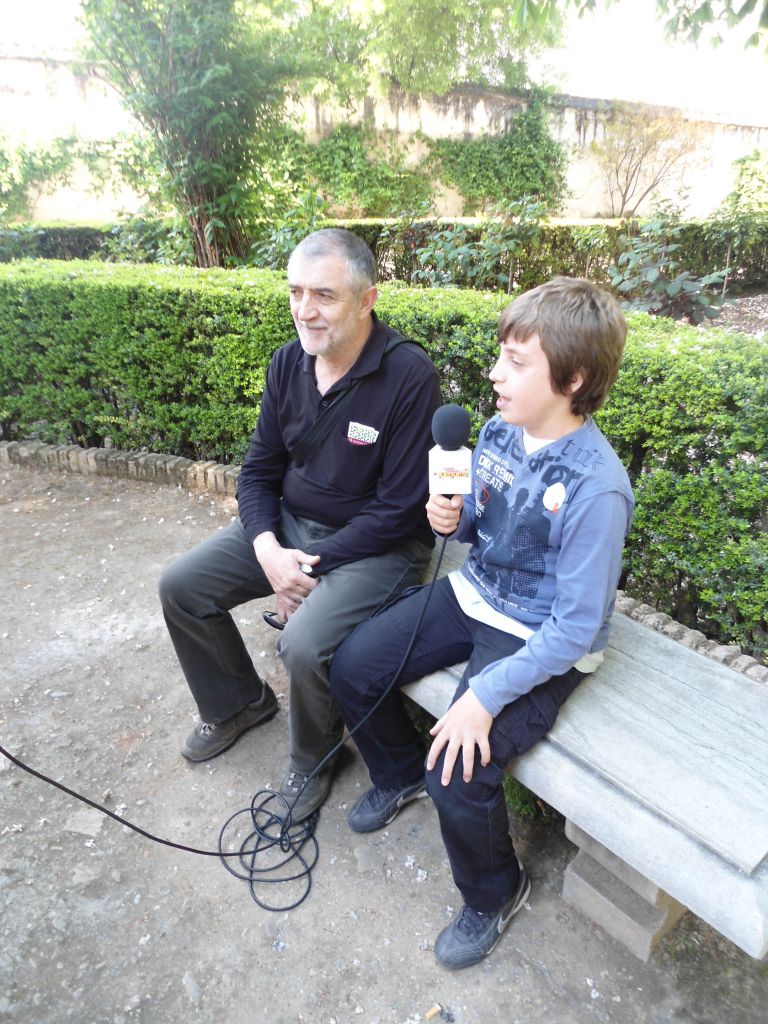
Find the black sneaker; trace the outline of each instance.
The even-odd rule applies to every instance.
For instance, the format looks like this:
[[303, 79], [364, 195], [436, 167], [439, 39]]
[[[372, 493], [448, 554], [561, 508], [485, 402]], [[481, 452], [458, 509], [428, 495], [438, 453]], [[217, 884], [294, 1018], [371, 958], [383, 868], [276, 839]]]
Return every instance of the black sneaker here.
[[278, 702], [274, 693], [267, 683], [263, 683], [263, 691], [259, 700], [250, 703], [233, 716], [221, 722], [208, 723], [200, 722], [188, 737], [181, 749], [182, 756], [191, 761], [198, 762], [210, 760], [231, 747], [242, 734], [253, 727], [270, 719], [278, 710]]
[[270, 805], [270, 810], [284, 822], [290, 808], [291, 822], [296, 824], [308, 818], [320, 808], [329, 794], [334, 768], [329, 767], [310, 779], [310, 773], [302, 773], [289, 768], [278, 791], [287, 803], [289, 808], [284, 807], [280, 801], [275, 801], [276, 806]]
[[520, 872], [516, 891], [510, 900], [495, 913], [482, 913], [464, 905], [459, 914], [439, 935], [434, 946], [435, 957], [442, 965], [451, 969], [459, 969], [477, 964], [491, 953], [495, 948], [512, 918], [523, 906], [530, 892], [530, 882], [524, 867], [518, 859]]
[[375, 786], [368, 790], [352, 809], [348, 817], [349, 826], [354, 831], [362, 833], [378, 830], [389, 824], [398, 814], [403, 806], [413, 800], [427, 796], [425, 779], [396, 789], [385, 789]]

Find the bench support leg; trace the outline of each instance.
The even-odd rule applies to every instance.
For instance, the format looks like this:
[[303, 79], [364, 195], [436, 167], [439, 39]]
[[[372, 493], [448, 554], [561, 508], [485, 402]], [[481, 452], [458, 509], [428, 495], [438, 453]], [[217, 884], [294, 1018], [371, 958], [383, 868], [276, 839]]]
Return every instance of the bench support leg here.
[[665, 934], [680, 920], [686, 909], [652, 882], [640, 874], [570, 821], [566, 821], [566, 836], [581, 849], [565, 870], [562, 895], [570, 904], [597, 923], [644, 961], [648, 960], [654, 948]]

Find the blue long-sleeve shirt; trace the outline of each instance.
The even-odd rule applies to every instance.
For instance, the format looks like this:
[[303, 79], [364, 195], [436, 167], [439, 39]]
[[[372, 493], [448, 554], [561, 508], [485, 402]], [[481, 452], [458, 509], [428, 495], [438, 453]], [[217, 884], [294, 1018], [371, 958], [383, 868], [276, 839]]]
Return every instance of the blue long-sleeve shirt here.
[[[314, 571], [321, 575], [342, 564], [382, 553], [413, 536], [431, 546], [434, 541], [424, 511], [427, 494], [427, 453], [431, 443], [431, 417], [441, 401], [437, 371], [426, 353], [416, 344], [401, 344], [384, 355], [387, 340], [396, 334], [374, 315], [371, 334], [355, 365], [323, 395], [318, 392], [314, 369], [315, 359], [304, 352], [298, 339], [278, 349], [269, 365], [259, 418], [239, 477], [237, 498], [241, 520], [249, 540], [268, 530], [279, 536], [281, 500], [292, 514], [338, 528], [333, 536], [309, 546], [306, 553], [322, 556]], [[289, 454], [336, 395], [358, 378], [362, 381], [331, 432], [301, 466], [291, 461]]]
[[473, 542], [462, 572], [490, 606], [534, 630], [517, 653], [489, 664], [468, 683], [485, 708], [494, 716], [506, 705], [553, 676], [565, 673], [587, 653], [601, 651], [606, 644], [620, 571], [623, 543], [631, 523], [634, 501], [627, 473], [611, 446], [590, 418], [579, 429], [527, 455], [521, 428], [509, 425], [497, 417], [485, 424], [473, 456], [473, 493], [466, 497], [455, 539]]

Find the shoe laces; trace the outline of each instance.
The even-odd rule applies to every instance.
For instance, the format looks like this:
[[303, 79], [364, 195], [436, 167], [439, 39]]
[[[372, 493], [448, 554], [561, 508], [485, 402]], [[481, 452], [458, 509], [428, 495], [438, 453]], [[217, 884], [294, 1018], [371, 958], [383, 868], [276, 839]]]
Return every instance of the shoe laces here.
[[199, 732], [201, 736], [208, 736], [215, 732], [217, 727], [217, 723], [201, 722], [199, 726]]
[[471, 938], [473, 938], [482, 930], [486, 927], [487, 920], [490, 915], [477, 911], [465, 904], [463, 906], [454, 928]]
[[296, 771], [291, 771], [288, 777], [287, 784], [287, 788], [291, 789], [294, 793], [298, 793], [302, 788], [306, 782], [309, 776]]

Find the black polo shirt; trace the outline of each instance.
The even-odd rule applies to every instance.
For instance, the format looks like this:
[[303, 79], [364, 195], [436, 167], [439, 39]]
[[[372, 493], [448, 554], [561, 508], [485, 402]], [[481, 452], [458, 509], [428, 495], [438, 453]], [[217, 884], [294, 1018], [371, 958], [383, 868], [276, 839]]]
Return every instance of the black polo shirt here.
[[[237, 498], [241, 520], [249, 540], [268, 530], [280, 537], [280, 501], [292, 513], [339, 529], [332, 537], [308, 547], [308, 553], [322, 556], [315, 570], [319, 575], [347, 562], [382, 553], [414, 536], [430, 546], [435, 542], [424, 511], [427, 496], [428, 450], [432, 446], [431, 419], [441, 402], [437, 372], [431, 360], [419, 346], [405, 343], [384, 354], [385, 344], [396, 334], [373, 314], [373, 329], [355, 365], [323, 395], [318, 392], [314, 370], [316, 358], [305, 353], [298, 339], [280, 348], [270, 362], [259, 418], [239, 477]], [[289, 450], [293, 449], [332, 399], [357, 379], [362, 381], [330, 433], [300, 467], [289, 460]]]

